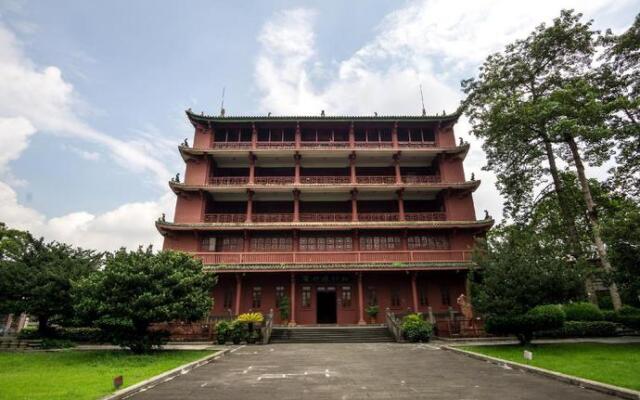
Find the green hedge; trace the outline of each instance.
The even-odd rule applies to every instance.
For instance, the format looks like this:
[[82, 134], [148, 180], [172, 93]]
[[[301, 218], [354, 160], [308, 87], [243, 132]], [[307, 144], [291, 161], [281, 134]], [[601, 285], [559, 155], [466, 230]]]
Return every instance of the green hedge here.
[[562, 327], [565, 319], [565, 315], [561, 306], [555, 305], [541, 305], [535, 307], [524, 314], [516, 315], [495, 315], [487, 317], [485, 324], [485, 330], [490, 333], [497, 334], [515, 334], [518, 338], [521, 344], [526, 344], [532, 339], [533, 333], [538, 331], [558, 329]]
[[[50, 332], [47, 336], [48, 339], [60, 340], [61, 341], [102, 343], [106, 341], [100, 329], [88, 327], [60, 327], [56, 326], [51, 328]], [[21, 339], [36, 339], [41, 338], [36, 328], [27, 327], [22, 330], [21, 331], [18, 336]]]
[[608, 337], [616, 335], [616, 323], [605, 321], [566, 321], [562, 327], [557, 329], [540, 331], [535, 333], [535, 337], [563, 338], [582, 337]]
[[423, 316], [420, 314], [414, 313], [416, 314], [410, 314], [404, 317], [401, 324], [401, 329], [405, 339], [410, 342], [428, 342], [433, 334], [433, 328], [432, 324], [424, 320]]
[[603, 312], [599, 309], [597, 305], [587, 302], [577, 302], [563, 305], [563, 310], [565, 313], [567, 321], [604, 321], [604, 316]]

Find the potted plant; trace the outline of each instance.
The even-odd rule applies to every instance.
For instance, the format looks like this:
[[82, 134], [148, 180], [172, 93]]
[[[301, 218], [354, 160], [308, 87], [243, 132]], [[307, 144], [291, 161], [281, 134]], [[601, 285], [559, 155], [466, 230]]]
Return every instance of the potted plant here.
[[219, 321], [216, 325], [216, 339], [217, 343], [222, 345], [226, 343], [226, 342], [229, 338], [231, 327], [229, 322], [222, 320], [224, 321]]
[[369, 316], [371, 324], [375, 324], [377, 315], [379, 312], [379, 306], [377, 305], [369, 305], [365, 310], [366, 314]]
[[290, 305], [289, 298], [286, 296], [282, 296], [279, 300], [277, 307], [279, 311], [281, 323], [283, 325], [288, 325], [289, 321], [290, 311]]
[[[245, 313], [238, 316], [235, 322], [241, 325], [246, 325], [245, 338], [247, 342], [251, 344], [255, 343], [254, 336], [253, 334], [255, 330], [259, 330], [259, 326], [264, 320], [264, 316], [259, 312], [254, 312], [250, 313]], [[258, 325], [257, 329], [253, 329], [257, 326]]]
[[241, 323], [236, 320], [230, 324], [230, 337], [234, 345], [240, 344], [245, 338], [246, 340], [246, 335], [245, 324]]

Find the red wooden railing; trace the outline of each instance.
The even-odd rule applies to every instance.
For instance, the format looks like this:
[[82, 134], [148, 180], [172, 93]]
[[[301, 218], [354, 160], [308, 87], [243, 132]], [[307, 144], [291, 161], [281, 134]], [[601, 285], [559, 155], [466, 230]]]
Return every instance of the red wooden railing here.
[[[351, 144], [347, 141], [302, 141], [299, 148], [309, 148], [324, 149], [349, 148]], [[253, 147], [251, 141], [244, 141], [240, 142], [232, 141], [227, 142], [220, 141], [211, 143], [211, 148], [216, 149], [250, 149]], [[274, 141], [270, 142], [260, 141], [255, 143], [255, 148], [260, 149], [272, 149], [295, 148], [297, 144], [293, 141]], [[389, 141], [357, 141], [353, 143], [355, 148], [393, 148], [393, 142]], [[437, 146], [436, 142], [430, 141], [418, 142], [398, 141], [398, 147], [405, 148], [428, 148]]]
[[301, 222], [330, 222], [349, 221], [353, 218], [351, 213], [300, 213], [299, 217]]
[[[318, 213], [299, 213], [299, 222], [343, 222], [352, 220], [352, 213]], [[246, 214], [209, 213], [204, 215], [204, 222], [215, 223], [241, 223], [246, 221]], [[252, 215], [252, 222], [261, 223], [293, 222], [293, 213], [261, 213]], [[405, 215], [405, 221], [446, 221], [446, 212], [407, 212]], [[358, 220], [361, 222], [373, 222], [378, 221], [387, 222], [400, 221], [398, 213], [358, 213]]]
[[357, 176], [356, 179], [357, 183], [362, 184], [392, 184], [396, 183], [395, 176]]
[[349, 176], [300, 176], [300, 184], [348, 184], [351, 182]]
[[440, 175], [423, 175], [421, 176], [403, 176], [402, 178], [403, 182], [408, 183], [437, 183], [441, 182], [441, 178]]
[[246, 221], [246, 214], [242, 213], [233, 214], [227, 213], [223, 214], [217, 213], [209, 213], [204, 215], [204, 222], [215, 223], [242, 223]]
[[355, 251], [333, 252], [328, 251], [316, 252], [257, 252], [235, 253], [220, 253], [204, 252], [194, 253], [195, 257], [202, 259], [205, 264], [280, 264], [284, 263], [297, 264], [322, 263], [361, 263], [384, 262], [462, 262], [471, 260], [471, 252], [466, 250], [408, 250], [406, 251]]
[[246, 185], [249, 181], [249, 177], [230, 177], [223, 176], [219, 177], [209, 177], [209, 185], [229, 186], [234, 185]]
[[262, 185], [279, 185], [290, 184], [294, 183], [294, 176], [257, 176], [253, 179], [255, 179], [255, 184]]

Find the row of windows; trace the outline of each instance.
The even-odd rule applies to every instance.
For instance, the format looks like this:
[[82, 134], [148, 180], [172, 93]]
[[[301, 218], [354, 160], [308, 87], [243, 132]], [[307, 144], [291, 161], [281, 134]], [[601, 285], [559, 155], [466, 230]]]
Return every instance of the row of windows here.
[[[341, 304], [343, 308], [350, 308], [352, 305], [352, 286], [341, 286]], [[302, 294], [301, 302], [303, 308], [310, 308], [312, 304], [312, 286], [302, 286], [301, 290]], [[258, 309], [262, 307], [262, 286], [254, 286], [252, 289], [252, 308]], [[366, 302], [370, 307], [378, 304], [377, 292], [375, 287], [368, 287], [366, 291]], [[390, 307], [401, 307], [401, 300], [400, 289], [392, 287], [390, 295]], [[441, 304], [445, 306], [451, 306], [451, 301], [450, 293], [448, 287], [444, 286], [440, 288]], [[223, 305], [225, 309], [231, 309], [233, 306], [233, 290], [229, 289], [224, 292]], [[424, 287], [419, 287], [419, 302], [420, 306], [429, 306], [428, 298]], [[276, 305], [279, 304], [281, 299], [286, 295], [285, 286], [276, 286], [275, 290], [276, 296]], [[325, 289], [322, 287], [318, 287], [317, 290]]]
[[[348, 236], [314, 236], [312, 237], [301, 237], [299, 243], [300, 251], [353, 251], [353, 239]], [[400, 250], [402, 246], [402, 240], [400, 236], [394, 235], [386, 235], [384, 236], [364, 236], [359, 238], [360, 250], [365, 251], [371, 251]], [[252, 251], [293, 251], [293, 237], [259, 237], [251, 239], [250, 243]], [[438, 235], [412, 235], [407, 238], [408, 249], [413, 250], [427, 249], [434, 250], [449, 249], [449, 241], [446, 236]], [[221, 238], [211, 237], [202, 240], [202, 251], [241, 252], [244, 248], [244, 241], [242, 237], [225, 237]]]

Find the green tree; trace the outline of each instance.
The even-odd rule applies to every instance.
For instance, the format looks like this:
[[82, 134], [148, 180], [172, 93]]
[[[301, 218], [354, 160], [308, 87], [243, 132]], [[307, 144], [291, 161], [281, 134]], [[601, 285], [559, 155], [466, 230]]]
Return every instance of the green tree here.
[[123, 249], [107, 256], [104, 270], [83, 280], [76, 285], [76, 310], [103, 330], [113, 343], [128, 348], [137, 353], [147, 352], [161, 345], [166, 339], [166, 333], [148, 329], [152, 324], [176, 320], [185, 321], [200, 320], [212, 307], [211, 290], [217, 278], [212, 274], [203, 271], [201, 261], [197, 260], [185, 253], [169, 251], [154, 254], [150, 246], [147, 250], [127, 251]]
[[[603, 91], [603, 86], [598, 84], [598, 75], [592, 67], [600, 34], [591, 29], [591, 21], [583, 23], [579, 14], [564, 10], [551, 26], [541, 25], [527, 37], [507, 46], [504, 52], [489, 56], [481, 68], [478, 78], [463, 81], [462, 86], [467, 96], [462, 106], [471, 119], [473, 134], [484, 140], [483, 147], [487, 154], [488, 164], [486, 168], [495, 172], [498, 179], [498, 187], [507, 200], [505, 210], [508, 215], [520, 221], [535, 207], [535, 194], [541, 190], [554, 195], [565, 227], [564, 234], [559, 238], [565, 241], [568, 254], [575, 258], [583, 258], [584, 252], [558, 165], [557, 158], [569, 159], [574, 165], [587, 211], [591, 241], [597, 252], [599, 263], [604, 270], [613, 271], [603, 241], [595, 203], [590, 192], [584, 164], [601, 165], [611, 154], [614, 133], [609, 123], [612, 115], [616, 113], [616, 105]], [[621, 306], [616, 284], [611, 282], [610, 293], [616, 309]], [[548, 190], [550, 178], [553, 191]]]
[[499, 226], [490, 231], [486, 239], [479, 242], [474, 255], [475, 268], [472, 272], [472, 303], [475, 311], [486, 317], [522, 315], [538, 305], [562, 303], [583, 298], [584, 290], [582, 283], [587, 266], [582, 262], [573, 260], [567, 257], [563, 244], [537, 227], [521, 224], [514, 224], [506, 226]]
[[2, 225], [0, 229], [0, 294], [0, 308], [13, 313], [25, 312], [36, 317], [38, 321], [38, 327], [40, 335], [47, 335], [51, 321], [69, 320], [73, 318], [73, 300], [71, 296], [71, 289], [74, 282], [94, 272], [99, 264], [101, 255], [91, 250], [86, 250], [55, 242], [45, 243], [43, 239], [36, 240], [26, 232], [8, 229]]
[[633, 24], [626, 32], [617, 36], [608, 31], [602, 41], [606, 48], [599, 71], [600, 82], [609, 98], [607, 100], [616, 102], [618, 112], [612, 114], [609, 122], [614, 131], [619, 151], [616, 159], [617, 165], [613, 170], [612, 183], [619, 191], [640, 199], [640, 14], [638, 14]]

